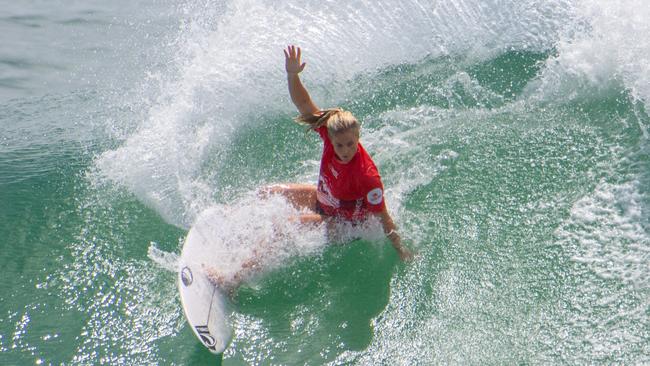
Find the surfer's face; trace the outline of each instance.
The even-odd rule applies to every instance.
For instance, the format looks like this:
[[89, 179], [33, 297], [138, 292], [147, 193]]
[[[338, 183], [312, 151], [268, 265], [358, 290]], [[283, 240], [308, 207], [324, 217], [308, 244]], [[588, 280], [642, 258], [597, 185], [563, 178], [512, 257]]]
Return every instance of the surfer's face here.
[[359, 134], [357, 130], [352, 128], [330, 135], [330, 139], [333, 145], [336, 155], [340, 162], [346, 164], [351, 161], [357, 152], [358, 148]]

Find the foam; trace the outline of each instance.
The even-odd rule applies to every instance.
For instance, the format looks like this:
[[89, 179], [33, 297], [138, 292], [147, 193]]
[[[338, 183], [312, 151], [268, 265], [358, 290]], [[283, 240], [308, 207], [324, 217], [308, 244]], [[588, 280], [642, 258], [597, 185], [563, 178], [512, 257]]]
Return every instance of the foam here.
[[572, 260], [587, 266], [599, 276], [605, 279], [613, 279], [638, 288], [647, 288], [650, 284], [650, 269], [647, 265], [650, 261], [650, 235], [644, 228], [643, 197], [639, 190], [639, 182], [634, 180], [622, 184], [600, 183], [593, 193], [577, 201], [571, 209], [571, 218], [555, 232], [562, 243], [573, 250]]

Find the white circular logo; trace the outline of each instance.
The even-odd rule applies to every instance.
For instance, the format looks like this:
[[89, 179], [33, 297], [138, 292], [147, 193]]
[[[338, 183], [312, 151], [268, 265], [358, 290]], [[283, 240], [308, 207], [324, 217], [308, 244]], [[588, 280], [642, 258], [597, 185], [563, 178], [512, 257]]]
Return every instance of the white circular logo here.
[[189, 267], [184, 267], [181, 272], [181, 280], [184, 286], [187, 287], [191, 285], [193, 281], [193, 277], [192, 272]]
[[376, 205], [382, 203], [383, 193], [381, 188], [376, 188], [367, 193], [367, 201], [371, 204]]

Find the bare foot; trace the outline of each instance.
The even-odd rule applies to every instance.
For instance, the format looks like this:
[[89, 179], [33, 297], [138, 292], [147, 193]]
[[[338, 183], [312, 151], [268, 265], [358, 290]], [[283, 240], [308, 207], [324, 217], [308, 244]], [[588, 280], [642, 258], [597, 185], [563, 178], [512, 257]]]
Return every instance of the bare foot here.
[[216, 269], [212, 268], [209, 268], [204, 265], [203, 266], [204, 272], [210, 281], [212, 283], [216, 286], [220, 288], [223, 288], [227, 286], [227, 282], [221, 273], [219, 273]]

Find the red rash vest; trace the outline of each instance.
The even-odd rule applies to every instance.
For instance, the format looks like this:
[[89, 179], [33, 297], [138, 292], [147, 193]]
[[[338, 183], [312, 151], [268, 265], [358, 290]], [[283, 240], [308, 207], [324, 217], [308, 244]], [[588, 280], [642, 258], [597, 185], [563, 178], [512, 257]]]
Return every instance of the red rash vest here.
[[316, 130], [322, 138], [324, 144], [317, 190], [317, 199], [320, 206], [326, 215], [338, 217], [353, 221], [363, 220], [369, 212], [380, 212], [384, 210], [385, 206], [383, 195], [383, 185], [378, 171], [373, 161], [359, 142], [356, 155], [346, 164], [341, 163], [337, 158], [326, 127], [323, 126]]

